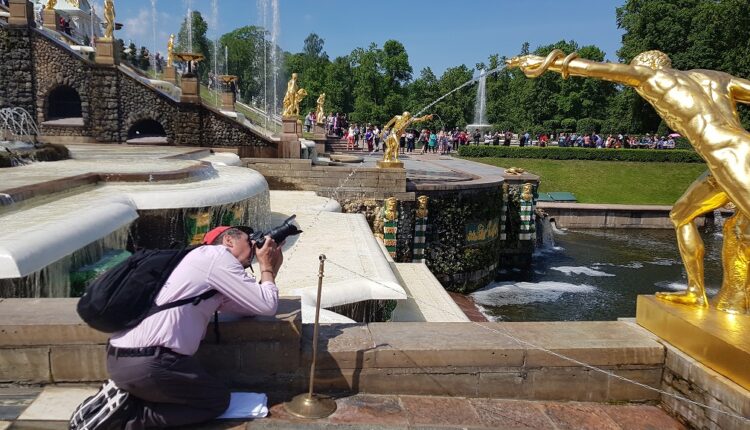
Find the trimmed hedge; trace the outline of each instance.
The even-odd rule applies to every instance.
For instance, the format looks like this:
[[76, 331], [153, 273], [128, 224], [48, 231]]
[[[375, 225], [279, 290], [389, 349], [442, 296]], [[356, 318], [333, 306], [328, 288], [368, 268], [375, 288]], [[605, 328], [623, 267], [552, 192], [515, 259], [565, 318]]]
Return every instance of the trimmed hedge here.
[[557, 147], [509, 147], [503, 146], [469, 145], [460, 147], [459, 156], [467, 157], [485, 158], [489, 157], [502, 158], [519, 158], [565, 160], [629, 161], [638, 162], [663, 162], [686, 163], [702, 163], [705, 161], [694, 151], [674, 149], [667, 150], [637, 149], [604, 149], [568, 147], [563, 148]]

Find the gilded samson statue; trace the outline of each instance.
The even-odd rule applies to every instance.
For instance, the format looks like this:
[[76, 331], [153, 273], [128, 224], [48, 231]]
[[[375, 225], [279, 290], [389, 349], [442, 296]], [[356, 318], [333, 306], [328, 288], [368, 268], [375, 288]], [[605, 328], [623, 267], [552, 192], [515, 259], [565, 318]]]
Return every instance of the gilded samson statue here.
[[675, 225], [680, 253], [687, 272], [689, 286], [685, 292], [656, 294], [662, 300], [699, 307], [708, 307], [704, 283], [704, 244], [693, 221], [699, 216], [732, 203], [737, 207], [736, 214], [725, 223], [723, 251], [724, 282], [715, 302], [717, 309], [733, 313], [748, 313], [748, 267], [750, 236], [750, 134], [742, 128], [736, 108], [736, 103], [750, 104], [750, 81], [717, 71], [707, 70], [677, 70], [672, 68], [670, 57], [659, 51], [647, 51], [636, 56], [630, 64], [602, 63], [578, 58], [575, 53], [567, 55], [555, 49], [546, 58], [532, 55], [512, 58], [506, 62], [509, 67], [518, 67], [529, 77], [537, 77], [549, 70], [559, 73], [565, 78], [570, 75], [596, 78], [629, 86], [650, 103], [671, 129], [686, 137], [706, 162], [709, 170], [694, 182], [674, 205], [670, 217]]

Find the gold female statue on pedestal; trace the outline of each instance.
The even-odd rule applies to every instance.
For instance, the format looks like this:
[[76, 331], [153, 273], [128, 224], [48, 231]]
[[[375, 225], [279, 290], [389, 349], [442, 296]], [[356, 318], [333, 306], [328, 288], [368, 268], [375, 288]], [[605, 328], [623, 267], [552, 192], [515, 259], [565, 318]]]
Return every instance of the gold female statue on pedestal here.
[[597, 78], [629, 86], [650, 103], [671, 129], [686, 137], [708, 165], [708, 172], [695, 181], [673, 207], [670, 217], [675, 226], [680, 253], [687, 272], [688, 286], [687, 291], [675, 293], [656, 293], [661, 300], [701, 307], [708, 307], [704, 283], [704, 244], [693, 221], [699, 216], [722, 207], [731, 202], [737, 206], [736, 214], [725, 223], [723, 250], [724, 282], [715, 302], [717, 309], [733, 313], [748, 313], [750, 309], [750, 285], [748, 281], [748, 263], [750, 256], [750, 134], [742, 128], [736, 108], [736, 103], [750, 104], [750, 81], [717, 71], [705, 70], [692, 70], [684, 71], [673, 69], [669, 57], [660, 51], [650, 51], [639, 54], [629, 64], [601, 63], [578, 58], [575, 53], [567, 55], [556, 49], [545, 58], [531, 55], [513, 58], [507, 61], [508, 67], [518, 67], [529, 77], [537, 77], [549, 70], [560, 73], [564, 78], [571, 75]]
[[325, 93], [321, 93], [318, 98], [316, 102], [316, 123], [320, 125], [324, 124], [324, 119], [325, 115], [324, 110], [324, 106], [326, 95]]
[[167, 46], [167, 54], [166, 63], [167, 67], [169, 67], [173, 66], [173, 61], [174, 41], [175, 37], [174, 34], [170, 34], [170, 35]]
[[106, 23], [104, 39], [108, 40], [112, 40], [115, 23], [115, 15], [114, 0], [104, 0], [104, 16]]

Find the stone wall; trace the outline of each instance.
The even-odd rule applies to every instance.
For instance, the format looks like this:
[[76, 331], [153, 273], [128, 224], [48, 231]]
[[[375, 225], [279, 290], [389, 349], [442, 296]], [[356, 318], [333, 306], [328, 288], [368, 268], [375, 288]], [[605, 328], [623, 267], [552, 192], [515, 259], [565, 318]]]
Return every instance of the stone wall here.
[[487, 234], [485, 240], [472, 242], [467, 239], [467, 226], [471, 224], [486, 225], [493, 220], [498, 226], [501, 218], [502, 184], [498, 183], [485, 188], [443, 190], [435, 191], [420, 191], [419, 195], [426, 194], [429, 198], [429, 210], [427, 230], [425, 234], [426, 244], [426, 263], [430, 270], [447, 290], [465, 293], [473, 291], [486, 285], [494, 279], [502, 248], [499, 227], [496, 235]]
[[[667, 229], [673, 229], [674, 227], [669, 217], [672, 206], [654, 205], [630, 205], [608, 204], [587, 204], [560, 202], [540, 202], [539, 207], [555, 222], [557, 227], [564, 228], [592, 228], [596, 229], [609, 228]], [[705, 217], [699, 217], [696, 221], [697, 225], [702, 226], [705, 221]]]
[[273, 159], [243, 158], [243, 164], [261, 173], [267, 179], [270, 189], [315, 191], [321, 196], [332, 197], [340, 202], [346, 199], [372, 199], [381, 200], [385, 198], [394, 196], [400, 200], [414, 200], [414, 193], [406, 192], [406, 171], [402, 169], [382, 169], [371, 167], [363, 167], [356, 165], [332, 166], [314, 166], [310, 159]]
[[0, 108], [7, 107], [22, 107], [32, 115], [35, 113], [33, 77], [34, 73], [31, 54], [31, 43], [30, 30], [26, 28], [11, 28], [4, 24], [0, 24]]
[[[36, 117], [42, 134], [62, 135], [66, 136], [79, 134], [85, 136], [91, 136], [91, 120], [90, 109], [92, 94], [96, 89], [92, 84], [91, 65], [62, 46], [58, 46], [61, 42], [49, 39], [35, 32], [32, 35], [33, 49], [33, 61], [36, 98]], [[73, 128], [47, 127], [42, 123], [47, 120], [48, 99], [50, 92], [61, 86], [67, 86], [72, 88], [79, 94], [84, 125], [82, 130], [77, 130]]]
[[[386, 323], [321, 325], [315, 392], [435, 395], [546, 400], [607, 402], [658, 401], [658, 393], [520, 344], [503, 333], [575, 358], [652, 387], [659, 387], [664, 361], [664, 347], [621, 322], [501, 323], [455, 323]], [[105, 352], [106, 336], [87, 327], [75, 313], [75, 299], [6, 299], [0, 302], [0, 382], [18, 382], [43, 384], [92, 382], [106, 379]], [[197, 356], [210, 372], [235, 387], [294, 396], [306, 390], [311, 359], [312, 325], [302, 326], [298, 299], [285, 298], [275, 317], [261, 317], [221, 323], [221, 343], [216, 343], [211, 326]]]
[[[662, 388], [665, 392], [683, 397], [699, 403], [704, 404], [735, 415], [750, 417], [750, 392], [702, 364], [668, 343], [662, 341], [666, 349], [665, 366], [662, 381]], [[662, 405], [666, 411], [693, 428], [702, 429], [745, 429], [750, 428], [750, 424], [728, 415], [677, 399], [667, 394], [662, 394], [661, 399]]]
[[131, 77], [122, 73], [120, 77], [121, 109], [121, 114], [123, 123], [121, 127], [121, 140], [126, 140], [130, 129], [136, 122], [146, 119], [153, 119], [161, 124], [167, 136], [168, 142], [183, 145], [199, 145], [200, 139], [200, 124], [197, 113], [193, 109], [189, 109], [183, 114], [178, 107], [178, 103], [168, 97], [157, 92]]
[[[200, 104], [181, 103], [139, 81], [116, 67], [96, 64], [70, 50], [67, 46], [34, 29], [10, 27], [3, 24], [0, 29], [0, 107], [13, 106], [23, 107], [36, 116], [42, 134], [48, 136], [72, 136], [91, 137], [100, 142], [122, 143], [126, 140], [129, 129], [136, 122], [143, 119], [152, 119], [159, 122], [165, 130], [168, 143], [177, 145], [242, 147], [249, 148], [242, 153], [271, 156], [276, 154], [276, 143], [231, 118]], [[48, 98], [51, 91], [61, 86], [69, 86], [77, 92], [81, 100], [83, 126], [55, 126], [41, 124], [47, 120]]]

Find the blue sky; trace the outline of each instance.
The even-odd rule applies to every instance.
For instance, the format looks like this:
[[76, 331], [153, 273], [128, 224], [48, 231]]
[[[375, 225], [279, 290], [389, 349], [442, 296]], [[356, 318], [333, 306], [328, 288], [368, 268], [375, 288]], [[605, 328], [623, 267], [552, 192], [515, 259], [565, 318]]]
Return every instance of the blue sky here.
[[[494, 53], [509, 56], [517, 54], [523, 42], [528, 41], [532, 48], [562, 40], [575, 40], [580, 45], [595, 44], [605, 51], [609, 60], [615, 61], [623, 32], [616, 27], [615, 10], [625, 0], [530, 0], [522, 1], [500, 0], [414, 0], [410, 1], [384, 0], [369, 2], [357, 0], [279, 0], [280, 32], [279, 44], [286, 51], [299, 52], [307, 35], [313, 31], [325, 39], [325, 49], [331, 58], [347, 54], [357, 47], [365, 47], [374, 42], [381, 46], [387, 39], [396, 39], [404, 43], [416, 76], [422, 68], [429, 66], [439, 75], [448, 67], [464, 64], [472, 67]], [[187, 10], [189, 0], [116, 0], [117, 21], [126, 25], [117, 36], [151, 48], [153, 44], [152, 3], [156, 5], [156, 34], [157, 50], [164, 52], [169, 33], [176, 33]], [[260, 23], [258, 0], [190, 0], [193, 9], [200, 11], [209, 23], [209, 38], [220, 35], [240, 26]], [[218, 19], [213, 20], [212, 6], [218, 4]]]

